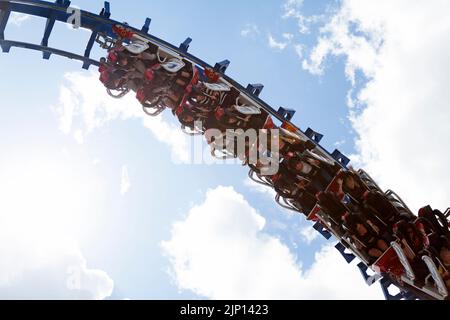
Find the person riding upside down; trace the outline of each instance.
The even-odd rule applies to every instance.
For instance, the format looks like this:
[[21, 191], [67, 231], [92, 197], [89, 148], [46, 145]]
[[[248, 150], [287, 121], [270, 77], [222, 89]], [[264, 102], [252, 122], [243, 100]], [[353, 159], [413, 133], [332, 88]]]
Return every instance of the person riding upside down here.
[[137, 98], [144, 107], [153, 107], [157, 102], [170, 109], [175, 110], [180, 104], [186, 93], [186, 88], [196, 79], [195, 74], [195, 70], [190, 63], [186, 63], [183, 68], [175, 72], [170, 72], [165, 64], [156, 64], [146, 70], [144, 74], [144, 82], [137, 92]]

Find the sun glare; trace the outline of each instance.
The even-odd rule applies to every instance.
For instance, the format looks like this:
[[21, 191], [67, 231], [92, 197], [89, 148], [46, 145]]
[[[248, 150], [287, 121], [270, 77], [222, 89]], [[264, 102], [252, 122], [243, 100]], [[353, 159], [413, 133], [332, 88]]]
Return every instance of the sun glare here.
[[57, 242], [76, 237], [82, 228], [83, 221], [87, 217], [90, 195], [94, 178], [90, 176], [88, 171], [80, 170], [79, 166], [74, 166], [63, 156], [43, 155], [6, 161], [0, 168], [0, 193], [1, 197], [0, 206], [0, 222], [15, 239], [32, 239], [42, 244], [47, 243], [55, 246]]

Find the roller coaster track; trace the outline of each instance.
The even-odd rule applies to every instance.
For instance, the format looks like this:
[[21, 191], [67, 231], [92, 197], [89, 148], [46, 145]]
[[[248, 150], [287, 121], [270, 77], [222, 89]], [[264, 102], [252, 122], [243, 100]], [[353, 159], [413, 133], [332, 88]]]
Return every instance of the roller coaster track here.
[[[113, 25], [119, 25], [130, 29], [136, 34], [161, 47], [176, 53], [185, 59], [203, 68], [210, 68], [219, 73], [224, 80], [239, 90], [244, 97], [265, 111], [282, 124], [287, 125], [305, 140], [311, 140], [316, 146], [316, 152], [321, 156], [332, 162], [338, 163], [345, 171], [350, 160], [338, 150], [329, 152], [319, 144], [322, 139], [323, 135], [309, 128], [305, 132], [290, 122], [296, 111], [282, 107], [276, 110], [259, 98], [264, 85], [258, 84], [249, 84], [246, 88], [225, 74], [230, 62], [226, 60], [217, 63], [213, 66], [187, 52], [192, 39], [188, 38], [177, 47], [149, 33], [151, 19], [147, 18], [142, 28], [138, 29], [121, 22], [110, 19], [111, 15], [109, 2], [105, 2], [100, 14], [96, 14], [76, 9], [80, 18], [78, 27], [90, 30], [91, 35], [83, 54], [72, 53], [49, 46], [50, 37], [56, 22], [69, 23], [75, 11], [69, 0], [58, 0], [51, 2], [36, 0], [0, 0], [0, 46], [4, 53], [9, 53], [13, 47], [41, 51], [44, 59], [50, 59], [51, 55], [56, 55], [80, 61], [83, 69], [87, 69], [91, 66], [99, 66], [100, 62], [90, 57], [93, 46], [98, 42], [105, 45], [108, 40], [113, 41], [117, 39], [117, 35], [112, 30]], [[12, 12], [40, 17], [46, 19], [43, 37], [40, 44], [36, 44], [16, 41], [5, 38], [5, 30]], [[369, 276], [367, 262], [359, 262], [358, 267], [366, 282], [370, 285], [379, 281], [386, 299], [391, 300], [426, 298], [433, 298], [433, 295], [425, 295], [411, 287], [407, 290], [403, 287], [399, 294], [393, 295], [389, 293], [389, 288], [398, 285], [389, 278], [377, 274]], [[349, 247], [345, 241], [341, 241], [335, 247], [349, 264], [357, 257], [354, 253], [348, 251]], [[313, 227], [328, 240], [334, 235], [337, 239], [342, 240], [340, 236], [332, 233], [318, 221]], [[364, 172], [360, 171], [361, 176], [366, 177], [367, 182], [378, 188], [375, 182]]]

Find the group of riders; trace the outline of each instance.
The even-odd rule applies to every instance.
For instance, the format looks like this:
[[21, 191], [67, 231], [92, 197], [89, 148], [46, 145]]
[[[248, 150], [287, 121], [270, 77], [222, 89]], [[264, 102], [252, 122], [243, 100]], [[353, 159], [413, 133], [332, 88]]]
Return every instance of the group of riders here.
[[[115, 25], [114, 30], [120, 38], [109, 51], [107, 58], [103, 58], [99, 69], [101, 81], [113, 97], [119, 98], [130, 92], [134, 93], [147, 115], [156, 116], [167, 108], [177, 117], [183, 128], [188, 134], [203, 134], [216, 157], [231, 157], [238, 158], [251, 169], [249, 175], [256, 182], [272, 187], [277, 193], [277, 201], [283, 206], [304, 214], [313, 220], [318, 218], [313, 215], [318, 209], [328, 222], [327, 227], [341, 238], [347, 238], [350, 245], [363, 255], [368, 264], [376, 263], [394, 242], [398, 244], [407, 257], [407, 263], [414, 273], [414, 283], [420, 286], [431, 286], [443, 291], [442, 283], [450, 289], [450, 237], [448, 215], [428, 206], [421, 209], [418, 215], [413, 215], [402, 202], [389, 197], [374, 184], [361, 176], [360, 172], [344, 169], [339, 163], [329, 160], [318, 153], [316, 143], [303, 137], [289, 125], [276, 126], [267, 111], [253, 105], [241, 92], [224, 80], [219, 73], [213, 69], [199, 67], [175, 53], [140, 38], [128, 30]], [[266, 162], [250, 159], [252, 151], [270, 158], [276, 158], [278, 170], [271, 173]], [[256, 139], [245, 139], [245, 147], [238, 150], [236, 142], [240, 135], [250, 129], [257, 130]], [[276, 140], [276, 149], [259, 139], [262, 133], [267, 133], [269, 140]], [[388, 267], [383, 270], [392, 277], [402, 275], [393, 268]], [[430, 257], [440, 277], [440, 284], [429, 261], [423, 257]], [[212, 129], [223, 134], [220, 138], [207, 132]], [[234, 130], [234, 136], [226, 135], [230, 130]]]

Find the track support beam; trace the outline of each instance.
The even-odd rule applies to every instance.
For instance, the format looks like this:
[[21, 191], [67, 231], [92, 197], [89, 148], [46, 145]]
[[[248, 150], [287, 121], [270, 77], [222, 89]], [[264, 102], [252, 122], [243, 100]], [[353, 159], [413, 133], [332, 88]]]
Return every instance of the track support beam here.
[[50, 47], [45, 47], [38, 45], [29, 43], [14, 41], [0, 40], [0, 46], [9, 48], [14, 47], [40, 51], [43, 52], [49, 52], [50, 54], [54, 54], [72, 59], [81, 61], [90, 65], [94, 65], [98, 66], [100, 65], [98, 61], [87, 58], [83, 56]]
[[[82, 68], [88, 70], [91, 64], [89, 59], [94, 44], [98, 34], [98, 30], [93, 30], [89, 40], [85, 49], [84, 56], [86, 59], [83, 63]], [[109, 2], [105, 1], [104, 6], [101, 11], [99, 15], [105, 18], [105, 19], [109, 19], [111, 15]]]
[[[1, 3], [0, 6], [0, 40], [4, 40], [5, 38], [4, 32], [10, 16], [11, 11], [10, 11], [9, 7], [9, 3]], [[1, 46], [3, 52], [7, 53], [10, 49], [10, 47], [5, 45]]]
[[288, 109], [283, 107], [280, 107], [277, 113], [286, 121], [290, 121], [293, 117], [295, 115], [296, 111], [292, 109]]
[[104, 4], [104, 6], [100, 13], [100, 16], [106, 18], [104, 19], [109, 19], [111, 15], [110, 7], [110, 3], [107, 1], [105, 1]]
[[371, 286], [376, 282], [382, 278], [382, 276], [378, 274], [370, 275], [368, 273], [368, 266], [366, 265], [362, 262], [360, 262], [357, 266], [361, 273], [365, 281], [368, 286]]
[[335, 247], [340, 253], [346, 261], [347, 263], [351, 263], [356, 257], [355, 255], [351, 253], [347, 253], [345, 252], [346, 248], [343, 244], [339, 242]]
[[150, 25], [151, 24], [151, 20], [150, 18], [146, 18], [144, 25], [141, 29], [142, 32], [148, 34]]
[[327, 240], [329, 240], [332, 236], [332, 235], [320, 222], [316, 222], [313, 227], [316, 231], [317, 231]]
[[264, 87], [264, 85], [260, 84], [249, 84], [246, 89], [247, 89], [248, 92], [254, 96], [259, 97]]
[[404, 298], [404, 296], [402, 292], [399, 293], [395, 295], [392, 295], [389, 291], [389, 286], [390, 288], [393, 284], [391, 280], [387, 278], [383, 278], [380, 282], [383, 294], [386, 300], [393, 301], [400, 300]]
[[347, 167], [350, 162], [350, 159], [344, 155], [338, 150], [337, 149], [332, 153], [332, 157], [341, 164], [345, 167]]
[[[46, 47], [48, 47], [48, 42], [52, 31], [56, 21], [56, 20], [53, 13], [47, 20], [42, 41], [41, 42], [41, 46]], [[68, 8], [70, 5], [71, 1], [67, 0], [56, 0], [56, 4], [60, 5], [61, 7]], [[49, 51], [44, 51], [43, 54], [43, 58], [47, 60], [50, 58], [51, 54]]]
[[192, 40], [189, 36], [184, 42], [180, 44], [179, 49], [183, 52], [187, 53], [191, 42], [192, 42]]
[[309, 128], [305, 131], [305, 135], [309, 137], [312, 140], [317, 143], [321, 143], [319, 142], [323, 139], [324, 135], [319, 133], [315, 131], [310, 128]]
[[226, 71], [230, 64], [230, 62], [229, 60], [226, 60], [219, 62], [215, 64], [214, 69], [214, 70], [219, 72], [223, 74], [225, 74]]

